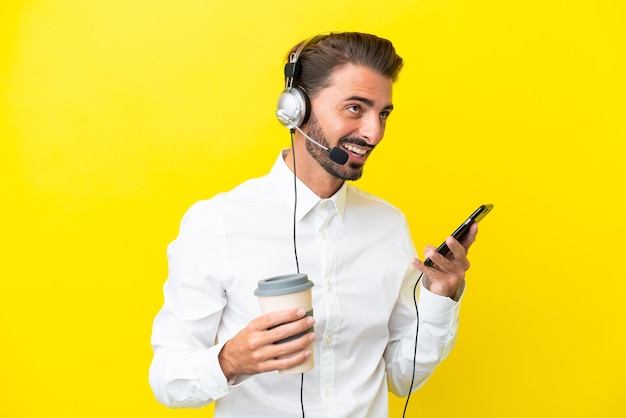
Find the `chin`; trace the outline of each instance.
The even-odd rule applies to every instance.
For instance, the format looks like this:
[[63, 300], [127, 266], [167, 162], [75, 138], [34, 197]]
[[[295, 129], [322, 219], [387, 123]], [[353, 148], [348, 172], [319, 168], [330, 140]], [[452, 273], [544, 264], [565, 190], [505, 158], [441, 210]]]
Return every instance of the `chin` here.
[[358, 164], [351, 163], [347, 163], [348, 167], [344, 166], [339, 166], [335, 163], [331, 162], [331, 166], [327, 168], [325, 167], [330, 174], [343, 180], [351, 181], [355, 181], [361, 178], [363, 173], [363, 169], [362, 165]]

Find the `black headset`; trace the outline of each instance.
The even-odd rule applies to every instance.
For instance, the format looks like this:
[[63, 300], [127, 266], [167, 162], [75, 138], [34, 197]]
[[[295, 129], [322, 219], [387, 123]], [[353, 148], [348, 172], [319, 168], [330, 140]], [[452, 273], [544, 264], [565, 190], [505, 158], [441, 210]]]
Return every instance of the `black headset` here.
[[309, 117], [311, 107], [309, 99], [304, 89], [299, 86], [293, 86], [294, 79], [300, 75], [302, 69], [298, 60], [302, 53], [310, 46], [329, 36], [329, 34], [316, 35], [301, 43], [297, 50], [289, 55], [289, 59], [284, 68], [284, 74], [286, 78], [286, 83], [284, 91], [279, 96], [276, 113], [279, 122], [289, 129], [300, 127], [306, 123]]

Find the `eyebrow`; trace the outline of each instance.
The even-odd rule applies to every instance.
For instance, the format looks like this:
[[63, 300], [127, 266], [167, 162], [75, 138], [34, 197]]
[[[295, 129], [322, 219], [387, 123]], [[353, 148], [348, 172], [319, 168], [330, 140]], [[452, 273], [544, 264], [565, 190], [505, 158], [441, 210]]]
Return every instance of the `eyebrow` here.
[[[375, 102], [370, 99], [364, 97], [358, 96], [350, 96], [350, 97], [345, 100], [348, 101], [352, 101], [352, 100], [361, 102], [368, 106], [369, 107], [373, 107]], [[385, 107], [384, 106], [384, 110], [389, 110], [390, 112], [394, 108], [393, 104], [390, 104]]]

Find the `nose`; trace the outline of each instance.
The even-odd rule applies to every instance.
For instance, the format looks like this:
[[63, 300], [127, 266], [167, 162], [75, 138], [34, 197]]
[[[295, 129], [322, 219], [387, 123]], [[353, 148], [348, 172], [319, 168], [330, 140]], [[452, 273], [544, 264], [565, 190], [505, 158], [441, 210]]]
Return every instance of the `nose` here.
[[368, 115], [362, 119], [362, 123], [359, 130], [359, 135], [364, 139], [371, 145], [375, 145], [379, 143], [382, 139], [384, 134], [385, 128], [385, 120], [378, 115], [373, 113]]

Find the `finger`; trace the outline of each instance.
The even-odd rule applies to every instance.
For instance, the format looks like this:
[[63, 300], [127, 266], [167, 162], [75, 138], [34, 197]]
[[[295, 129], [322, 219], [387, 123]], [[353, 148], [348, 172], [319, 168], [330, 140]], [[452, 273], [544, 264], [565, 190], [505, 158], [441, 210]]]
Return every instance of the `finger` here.
[[[414, 267], [425, 275], [428, 276], [432, 276], [430, 275], [435, 274], [440, 271], [435, 267], [436, 264], [432, 266], [428, 266], [423, 263], [425, 262], [418, 258], [413, 258], [411, 262]], [[428, 258], [427, 254], [429, 253], [425, 251], [425, 258]], [[435, 261], [431, 259], [431, 261], [433, 261], [434, 262]]]
[[432, 260], [430, 260], [428, 255], [436, 251], [435, 247], [429, 245], [427, 246], [426, 246], [424, 250], [425, 258], [425, 263], [428, 263], [425, 265], [429, 266], [431, 265], [430, 263], [434, 261]]
[[461, 254], [455, 254], [454, 251], [458, 251], [465, 252], [465, 249], [453, 238], [449, 237], [446, 241], [451, 251], [447, 256], [444, 256], [435, 251], [425, 250], [425, 256], [429, 257], [434, 264], [431, 270], [425, 273], [434, 279], [440, 277], [441, 273], [446, 274], [450, 274], [458, 276], [464, 274], [464, 268], [468, 262], [466, 258]]
[[[443, 268], [449, 261], [447, 257], [437, 252], [435, 248], [430, 247], [426, 247], [424, 253], [425, 257], [429, 258], [434, 264], [435, 270], [439, 269], [443, 269]], [[453, 254], [448, 253], [450, 257]], [[452, 249], [448, 247], [451, 252]], [[447, 239], [446, 242], [447, 245]]]
[[457, 240], [452, 237], [447, 237], [446, 242], [451, 252], [452, 260], [462, 260], [467, 258], [467, 251], [466, 247]]
[[436, 248], [435, 247], [431, 245], [428, 245], [424, 247], [424, 252], [435, 252], [436, 250]]
[[285, 349], [281, 350], [281, 354], [277, 354], [277, 351], [274, 352], [275, 355], [267, 360], [259, 364], [260, 371], [267, 371], [282, 370], [299, 365], [312, 355], [312, 351], [306, 347], [312, 343], [313, 339], [308, 339], [305, 335], [304, 340], [305, 345], [303, 349], [295, 350], [289, 350]]
[[306, 349], [314, 342], [316, 338], [316, 334], [313, 332], [306, 332], [296, 338], [292, 339], [285, 342], [278, 343], [274, 343], [271, 347], [273, 352], [272, 357], [278, 358], [279, 357], [288, 356]]
[[457, 275], [464, 275], [464, 272], [469, 269], [470, 264], [467, 255], [467, 249], [459, 242], [450, 236], [446, 241], [447, 244], [450, 249], [450, 252], [446, 258], [439, 263], [439, 267], [445, 271]]
[[284, 369], [292, 367], [301, 363], [313, 353], [308, 347], [313, 343], [316, 338], [315, 333], [311, 332], [291, 341], [278, 344], [271, 344], [264, 347], [258, 352], [258, 366], [261, 371], [267, 371]]
[[470, 227], [468, 231], [465, 235], [461, 240], [461, 244], [467, 249], [475, 242], [478, 231], [478, 223], [474, 222]]
[[257, 318], [250, 323], [253, 329], [258, 331], [267, 330], [282, 324], [292, 322], [304, 317], [306, 313], [305, 309], [301, 308], [291, 308], [291, 309], [276, 311], [268, 313]]
[[267, 337], [271, 342], [280, 344], [297, 339], [304, 335], [308, 332], [313, 331], [313, 327], [315, 323], [315, 319], [311, 316], [306, 316], [306, 317], [295, 321], [279, 325], [267, 331]]

